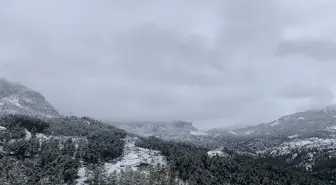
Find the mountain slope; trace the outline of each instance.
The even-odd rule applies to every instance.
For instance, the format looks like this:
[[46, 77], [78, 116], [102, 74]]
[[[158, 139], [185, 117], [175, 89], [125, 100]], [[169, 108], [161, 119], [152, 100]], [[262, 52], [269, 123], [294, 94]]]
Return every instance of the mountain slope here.
[[265, 160], [269, 160], [269, 163], [276, 165], [280, 165], [292, 167], [302, 167], [309, 170], [313, 170], [313, 166], [325, 161], [326, 160], [335, 160], [336, 148], [336, 107], [332, 105], [319, 110], [311, 110], [284, 116], [271, 122], [243, 128], [228, 130], [212, 130], [217, 147], [223, 147], [224, 149], [234, 151], [241, 154], [245, 154], [251, 156], [264, 158]]
[[55, 117], [61, 115], [57, 111], [40, 93], [20, 84], [10, 82], [4, 79], [0, 79], [0, 114], [23, 114], [43, 116], [47, 116]]
[[[191, 185], [223, 185], [258, 184], [262, 185], [279, 184], [302, 184], [313, 185], [333, 184], [328, 182], [335, 178], [327, 181], [313, 176], [308, 172], [300, 171], [290, 168], [286, 168], [270, 165], [263, 159], [257, 160], [253, 157], [240, 155], [236, 153], [228, 152], [224, 153], [219, 150], [211, 151], [205, 148], [176, 141], [165, 141], [155, 137], [136, 137], [110, 125], [87, 117], [81, 118], [74, 117], [46, 118], [31, 117], [23, 115], [5, 115], [0, 118], [0, 125], [3, 129], [0, 133], [0, 184], [16, 184], [20, 185], [29, 184], [77, 184], [99, 184], [97, 182], [108, 182], [112, 184], [127, 185], [125, 184], [145, 185], [156, 184], [152, 181], [161, 182], [164, 177], [169, 178], [165, 182], [180, 180]], [[142, 169], [155, 164], [165, 164], [165, 169], [152, 170], [150, 166], [148, 176], [128, 171], [137, 168]], [[115, 179], [110, 179], [111, 171], [127, 170], [119, 173], [122, 183], [113, 183]], [[150, 183], [140, 182], [147, 177]], [[320, 175], [330, 174], [328, 170]], [[16, 174], [15, 178], [8, 174]], [[326, 165], [321, 165], [324, 170]], [[18, 183], [17, 180], [23, 181]]]
[[310, 136], [327, 137], [332, 136], [336, 134], [336, 108], [333, 106], [329, 106], [325, 108], [320, 110], [312, 110], [306, 111], [284, 116], [274, 121], [253, 126], [243, 128], [228, 130], [212, 130], [211, 133], [216, 134], [229, 135], [237, 137], [263, 137], [268, 136], [273, 137], [277, 136], [294, 137], [312, 137]]
[[[180, 185], [184, 182], [190, 185], [221, 185], [258, 184], [262, 185], [279, 184], [310, 184], [314, 185], [333, 184], [336, 178], [336, 173], [329, 167], [336, 162], [334, 158], [329, 158], [329, 151], [336, 149], [330, 143], [322, 139], [312, 139], [306, 142], [301, 138], [289, 136], [284, 139], [265, 137], [272, 134], [268, 133], [282, 133], [280, 128], [263, 135], [264, 126], [256, 127], [256, 131], [250, 136], [259, 136], [248, 140], [234, 140], [230, 143], [222, 140], [215, 141], [216, 146], [223, 145], [214, 150], [205, 146], [195, 145], [196, 141], [211, 142], [217, 139], [214, 135], [203, 132], [193, 127], [192, 123], [181, 121], [170, 123], [113, 123], [131, 132], [153, 137], [143, 137], [128, 133], [111, 125], [86, 117], [79, 118], [74, 116], [68, 117], [53, 117], [49, 110], [31, 103], [36, 100], [38, 105], [49, 104], [40, 94], [24, 86], [2, 81], [1, 90], [1, 107], [5, 110], [0, 117], [0, 184], [115, 184], [122, 185], [131, 184], [138, 185], [165, 184]], [[315, 145], [323, 145], [327, 150], [320, 150], [316, 151], [312, 149], [305, 151], [303, 147], [315, 148]], [[226, 131], [238, 137], [241, 133], [237, 129]], [[304, 168], [297, 169], [292, 167], [307, 167], [309, 164], [313, 171], [305, 171]], [[190, 141], [189, 144], [179, 141], [170, 141], [157, 138]], [[291, 164], [284, 166], [291, 158], [297, 165]], [[324, 114], [318, 119], [313, 115], [314, 120], [326, 119]], [[297, 126], [298, 130], [308, 130], [303, 126]], [[322, 125], [317, 128], [324, 128], [325, 121], [322, 121]], [[299, 146], [301, 150], [291, 150]], [[248, 155], [253, 152], [261, 155]], [[284, 122], [285, 127], [290, 123]], [[152, 167], [156, 165], [164, 165], [162, 166]], [[229, 150], [231, 145], [233, 150]], [[271, 161], [281, 161], [276, 163]]]

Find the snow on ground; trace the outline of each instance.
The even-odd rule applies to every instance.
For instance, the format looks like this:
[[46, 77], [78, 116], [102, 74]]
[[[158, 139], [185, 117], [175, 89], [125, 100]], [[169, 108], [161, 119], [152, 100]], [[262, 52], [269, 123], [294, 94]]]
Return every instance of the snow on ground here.
[[83, 121], [89, 125], [92, 123], [88, 121], [87, 121]]
[[[269, 151], [271, 151], [271, 154], [276, 155], [283, 155], [291, 153], [291, 151], [297, 149], [301, 149], [316, 148], [320, 150], [325, 149], [336, 149], [336, 139], [327, 139], [312, 137], [313, 138], [301, 139], [296, 139], [292, 141], [288, 142], [285, 142], [279, 146], [271, 148], [272, 149], [266, 150]], [[266, 151], [260, 152], [262, 153], [267, 151], [265, 150]]]
[[221, 148], [216, 149], [211, 151], [208, 151], [207, 153], [209, 157], [213, 157], [218, 155], [220, 157], [226, 157], [229, 155], [221, 150], [223, 149]]
[[33, 100], [30, 98], [22, 98], [22, 100], [28, 103], [33, 103]]
[[304, 117], [300, 117], [296, 120], [305, 120], [305, 118]]
[[295, 134], [293, 135], [287, 137], [291, 139], [293, 138], [296, 138], [300, 135], [297, 134]]
[[[256, 152], [261, 154], [265, 153], [269, 153], [273, 156], [284, 156], [292, 153], [291, 160], [295, 160], [296, 159], [298, 155], [295, 151], [307, 151], [307, 149], [311, 149], [315, 148], [319, 151], [321, 151], [325, 149], [330, 150], [335, 150], [336, 148], [336, 139], [332, 139], [330, 138], [326, 139], [313, 137], [312, 138], [300, 139], [295, 139], [291, 141], [282, 143], [281, 145], [264, 150]], [[316, 155], [316, 152], [308, 152], [304, 158], [305, 161], [302, 163], [298, 165], [304, 167], [305, 167], [308, 171], [311, 167], [314, 163], [314, 159]]]
[[25, 130], [26, 135], [25, 138], [26, 142], [27, 141], [31, 139], [32, 135], [26, 128]]
[[36, 135], [36, 139], [37, 138], [41, 140], [48, 140], [52, 138], [52, 136], [46, 136], [45, 134], [37, 133]]
[[4, 131], [8, 129], [6, 127], [0, 126], [0, 131]]
[[299, 154], [295, 153], [292, 155], [292, 160], [296, 158], [298, 155]]
[[334, 125], [327, 128], [330, 130], [336, 130], [336, 125]]
[[244, 135], [249, 135], [255, 132], [255, 130], [249, 130], [241, 133]]
[[47, 118], [56, 118], [56, 116], [48, 115], [43, 115]]
[[124, 170], [129, 167], [134, 170], [136, 170], [138, 165], [142, 164], [142, 163], [151, 165], [155, 165], [159, 164], [162, 165], [166, 165], [166, 161], [164, 156], [162, 156], [160, 151], [153, 150], [137, 147], [135, 145], [135, 141], [138, 139], [134, 137], [128, 137], [127, 136], [125, 145], [124, 152], [122, 156], [119, 160], [114, 163], [105, 163], [105, 167], [109, 173], [115, 172], [113, 171], [119, 172], [122, 170]]
[[209, 134], [207, 133], [199, 130], [197, 131], [190, 131], [191, 136], [192, 135], [199, 136], [204, 136]]
[[[126, 168], [130, 168], [134, 170], [136, 170], [140, 164], [147, 164], [152, 165], [154, 166], [158, 164], [162, 165], [166, 165], [166, 160], [164, 156], [162, 156], [160, 151], [153, 150], [137, 147], [135, 145], [135, 141], [139, 138], [133, 137], [127, 137], [125, 140], [125, 147], [123, 153], [123, 155], [115, 161], [110, 163], [105, 163], [105, 167], [107, 171], [107, 173], [120, 172], [121, 170], [125, 170]], [[80, 177], [77, 181], [77, 185], [82, 185], [85, 180], [85, 167], [81, 167], [78, 172], [78, 176]]]
[[[84, 142], [85, 144], [87, 141], [88, 143], [87, 138], [83, 137], [79, 137], [63, 136], [46, 136], [45, 134], [37, 133], [36, 136], [37, 139], [39, 140], [40, 144], [44, 141], [52, 139], [57, 139], [61, 141], [68, 141], [66, 140], [71, 139], [72, 141], [75, 145], [76, 150], [78, 149], [79, 145], [79, 143]], [[61, 148], [64, 146], [60, 145]]]
[[228, 132], [234, 135], [239, 135], [237, 133], [233, 131], [230, 131]]
[[[0, 131], [6, 131], [8, 129], [6, 127], [0, 126]], [[0, 151], [3, 151], [3, 146], [1, 146], [2, 144], [2, 142], [0, 142]]]
[[280, 124], [279, 120], [274, 121], [272, 124], [271, 122], [271, 126], [274, 126]]
[[22, 107], [19, 102], [19, 99], [15, 97], [5, 97], [7, 98], [3, 98], [2, 100], [7, 102], [15, 106], [22, 108]]
[[77, 181], [77, 185], [85, 185], [84, 182], [86, 179], [85, 175], [86, 169], [85, 167], [81, 167], [80, 169], [79, 167], [78, 174], [79, 179], [75, 180]]

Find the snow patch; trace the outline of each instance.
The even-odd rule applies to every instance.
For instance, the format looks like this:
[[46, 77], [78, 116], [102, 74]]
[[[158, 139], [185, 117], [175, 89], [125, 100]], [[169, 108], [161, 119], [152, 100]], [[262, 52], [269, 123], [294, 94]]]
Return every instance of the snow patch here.
[[297, 134], [293, 134], [295, 135], [288, 136], [288, 138], [292, 139], [295, 138], [296, 138], [300, 135]]
[[277, 120], [272, 123], [271, 124], [272, 127], [277, 125], [280, 124], [279, 120]]
[[33, 103], [33, 100], [29, 98], [23, 98], [22, 100], [28, 103]]
[[[115, 172], [120, 173], [122, 169], [123, 170], [126, 170], [126, 168], [131, 168], [132, 170], [136, 170], [141, 164], [147, 165], [146, 164], [155, 166], [156, 165], [160, 164], [158, 165], [164, 166], [167, 164], [166, 160], [164, 156], [162, 156], [160, 151], [147, 149], [135, 146], [135, 141], [139, 138], [135, 137], [126, 137], [125, 140], [125, 145], [123, 153], [123, 155], [119, 158], [114, 161], [107, 163], [104, 164], [105, 169], [108, 174]], [[84, 182], [86, 179], [85, 175], [86, 169], [85, 167], [81, 167], [78, 172], [79, 179], [77, 179], [77, 185], [84, 185]], [[41, 134], [39, 137], [44, 138], [47, 136]]]
[[36, 139], [37, 138], [41, 140], [48, 140], [52, 138], [52, 136], [46, 136], [45, 134], [37, 133], [36, 135]]
[[296, 120], [305, 120], [305, 118], [304, 117], [300, 117]]
[[32, 136], [31, 132], [30, 132], [26, 129], [25, 128], [25, 132], [26, 134], [25, 139], [26, 141], [30, 140]]
[[8, 129], [6, 127], [0, 126], [0, 131], [4, 131]]
[[336, 130], [336, 125], [334, 125], [327, 128], [330, 130]]
[[78, 172], [77, 176], [78, 174], [79, 179], [77, 179], [77, 184], [75, 185], [85, 185], [85, 184], [84, 182], [88, 179], [85, 177], [86, 169], [85, 167], [80, 167], [82, 168], [79, 168]]
[[200, 136], [208, 135], [208, 133], [198, 130], [199, 131], [190, 131], [190, 133], [191, 135]]
[[48, 115], [43, 115], [47, 118], [56, 118], [56, 116]]
[[105, 163], [105, 168], [107, 169], [108, 173], [111, 173], [115, 171], [118, 172], [127, 168], [132, 168], [130, 169], [135, 170], [137, 169], [139, 165], [144, 164], [152, 165], [154, 166], [159, 164], [162, 165], [166, 165], [166, 160], [164, 156], [162, 156], [160, 151], [147, 149], [138, 147], [135, 146], [135, 141], [139, 138], [133, 137], [128, 137], [127, 136], [125, 145], [124, 152], [121, 158], [117, 161], [113, 163]]
[[292, 159], [294, 159], [299, 155], [296, 153], [292, 155]]
[[311, 169], [312, 169], [312, 165], [307, 163], [305, 164], [306, 168], [307, 171]]
[[254, 130], [249, 130], [242, 133], [244, 135], [249, 135], [253, 133], [254, 132], [256, 131]]
[[228, 132], [234, 135], [239, 135], [237, 133], [233, 131], [230, 131]]
[[7, 102], [17, 107], [23, 108], [22, 107], [19, 102], [20, 100], [18, 98], [14, 97], [5, 97], [7, 98], [3, 98], [2, 100]]
[[[327, 139], [312, 137], [313, 138], [301, 139], [296, 139], [292, 141], [288, 142], [285, 142], [279, 146], [275, 147], [271, 147], [273, 148], [260, 152], [263, 153], [269, 151], [270, 151], [270, 154], [278, 156], [289, 154], [293, 151], [299, 149], [308, 149], [317, 148], [318, 150], [329, 149], [336, 149], [336, 144], [335, 146], [336, 140], [336, 139]], [[308, 155], [312, 155], [314, 154], [310, 154]]]
[[222, 157], [228, 157], [228, 154], [222, 151], [222, 148], [220, 148], [210, 151], [207, 152], [207, 153], [209, 157], [213, 157], [217, 156]]
[[314, 156], [314, 154], [310, 153], [308, 153], [309, 161], [312, 161]]

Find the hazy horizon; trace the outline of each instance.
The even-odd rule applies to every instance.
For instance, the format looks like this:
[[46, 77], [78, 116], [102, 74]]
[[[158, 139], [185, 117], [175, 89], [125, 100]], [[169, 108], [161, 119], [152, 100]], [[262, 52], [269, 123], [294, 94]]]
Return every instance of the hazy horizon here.
[[194, 0], [177, 1], [173, 0], [152, 1], [148, 0], [103, 1], [75, 0], [33, 0], [27, 1], [5, 0], [0, 7], [0, 76], [12, 81], [21, 83], [43, 94], [46, 98], [60, 113], [94, 117], [98, 119], [121, 120], [158, 121], [187, 120], [202, 129], [235, 125], [253, 125], [272, 120], [287, 114], [325, 106], [333, 103], [336, 90], [336, 37], [334, 33], [336, 24], [333, 20], [336, 1], [328, 0], [321, 1], [261, 0], [210, 0], [206, 1]]

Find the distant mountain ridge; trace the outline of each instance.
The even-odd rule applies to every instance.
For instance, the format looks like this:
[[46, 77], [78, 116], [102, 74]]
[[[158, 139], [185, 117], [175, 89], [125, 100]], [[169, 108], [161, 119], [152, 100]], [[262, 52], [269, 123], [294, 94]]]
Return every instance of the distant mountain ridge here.
[[109, 122], [113, 125], [120, 128], [132, 133], [138, 134], [144, 136], [155, 136], [166, 139], [189, 139], [193, 137], [206, 136], [209, 134], [196, 128], [195, 128], [191, 122], [181, 121], [176, 121], [174, 122]]
[[285, 137], [289, 138], [298, 137], [334, 137], [336, 134], [336, 105], [329, 105], [322, 109], [314, 110], [310, 110], [287, 115], [273, 121], [252, 126], [242, 128], [232, 129], [214, 129], [207, 131], [212, 134], [229, 137], [250, 137], [254, 138], [263, 137]]
[[18, 83], [14, 83], [9, 81], [5, 79], [0, 79], [0, 114], [21, 114], [41, 116], [48, 117], [56, 117], [60, 115], [56, 109], [38, 92]]
[[253, 138], [276, 137], [284, 137], [293, 139], [295, 137], [321, 137], [328, 138], [336, 136], [336, 106], [331, 105], [319, 110], [310, 110], [287, 115], [270, 122], [252, 126], [243, 126], [235, 128], [217, 128], [206, 131], [202, 131], [194, 127], [192, 123], [183, 121], [171, 122], [109, 122], [115, 126], [130, 132], [144, 136], [155, 136], [166, 139], [174, 139], [191, 140], [198, 138], [208, 139], [210, 141], [217, 137], [226, 138], [234, 138], [238, 139], [243, 138]]

